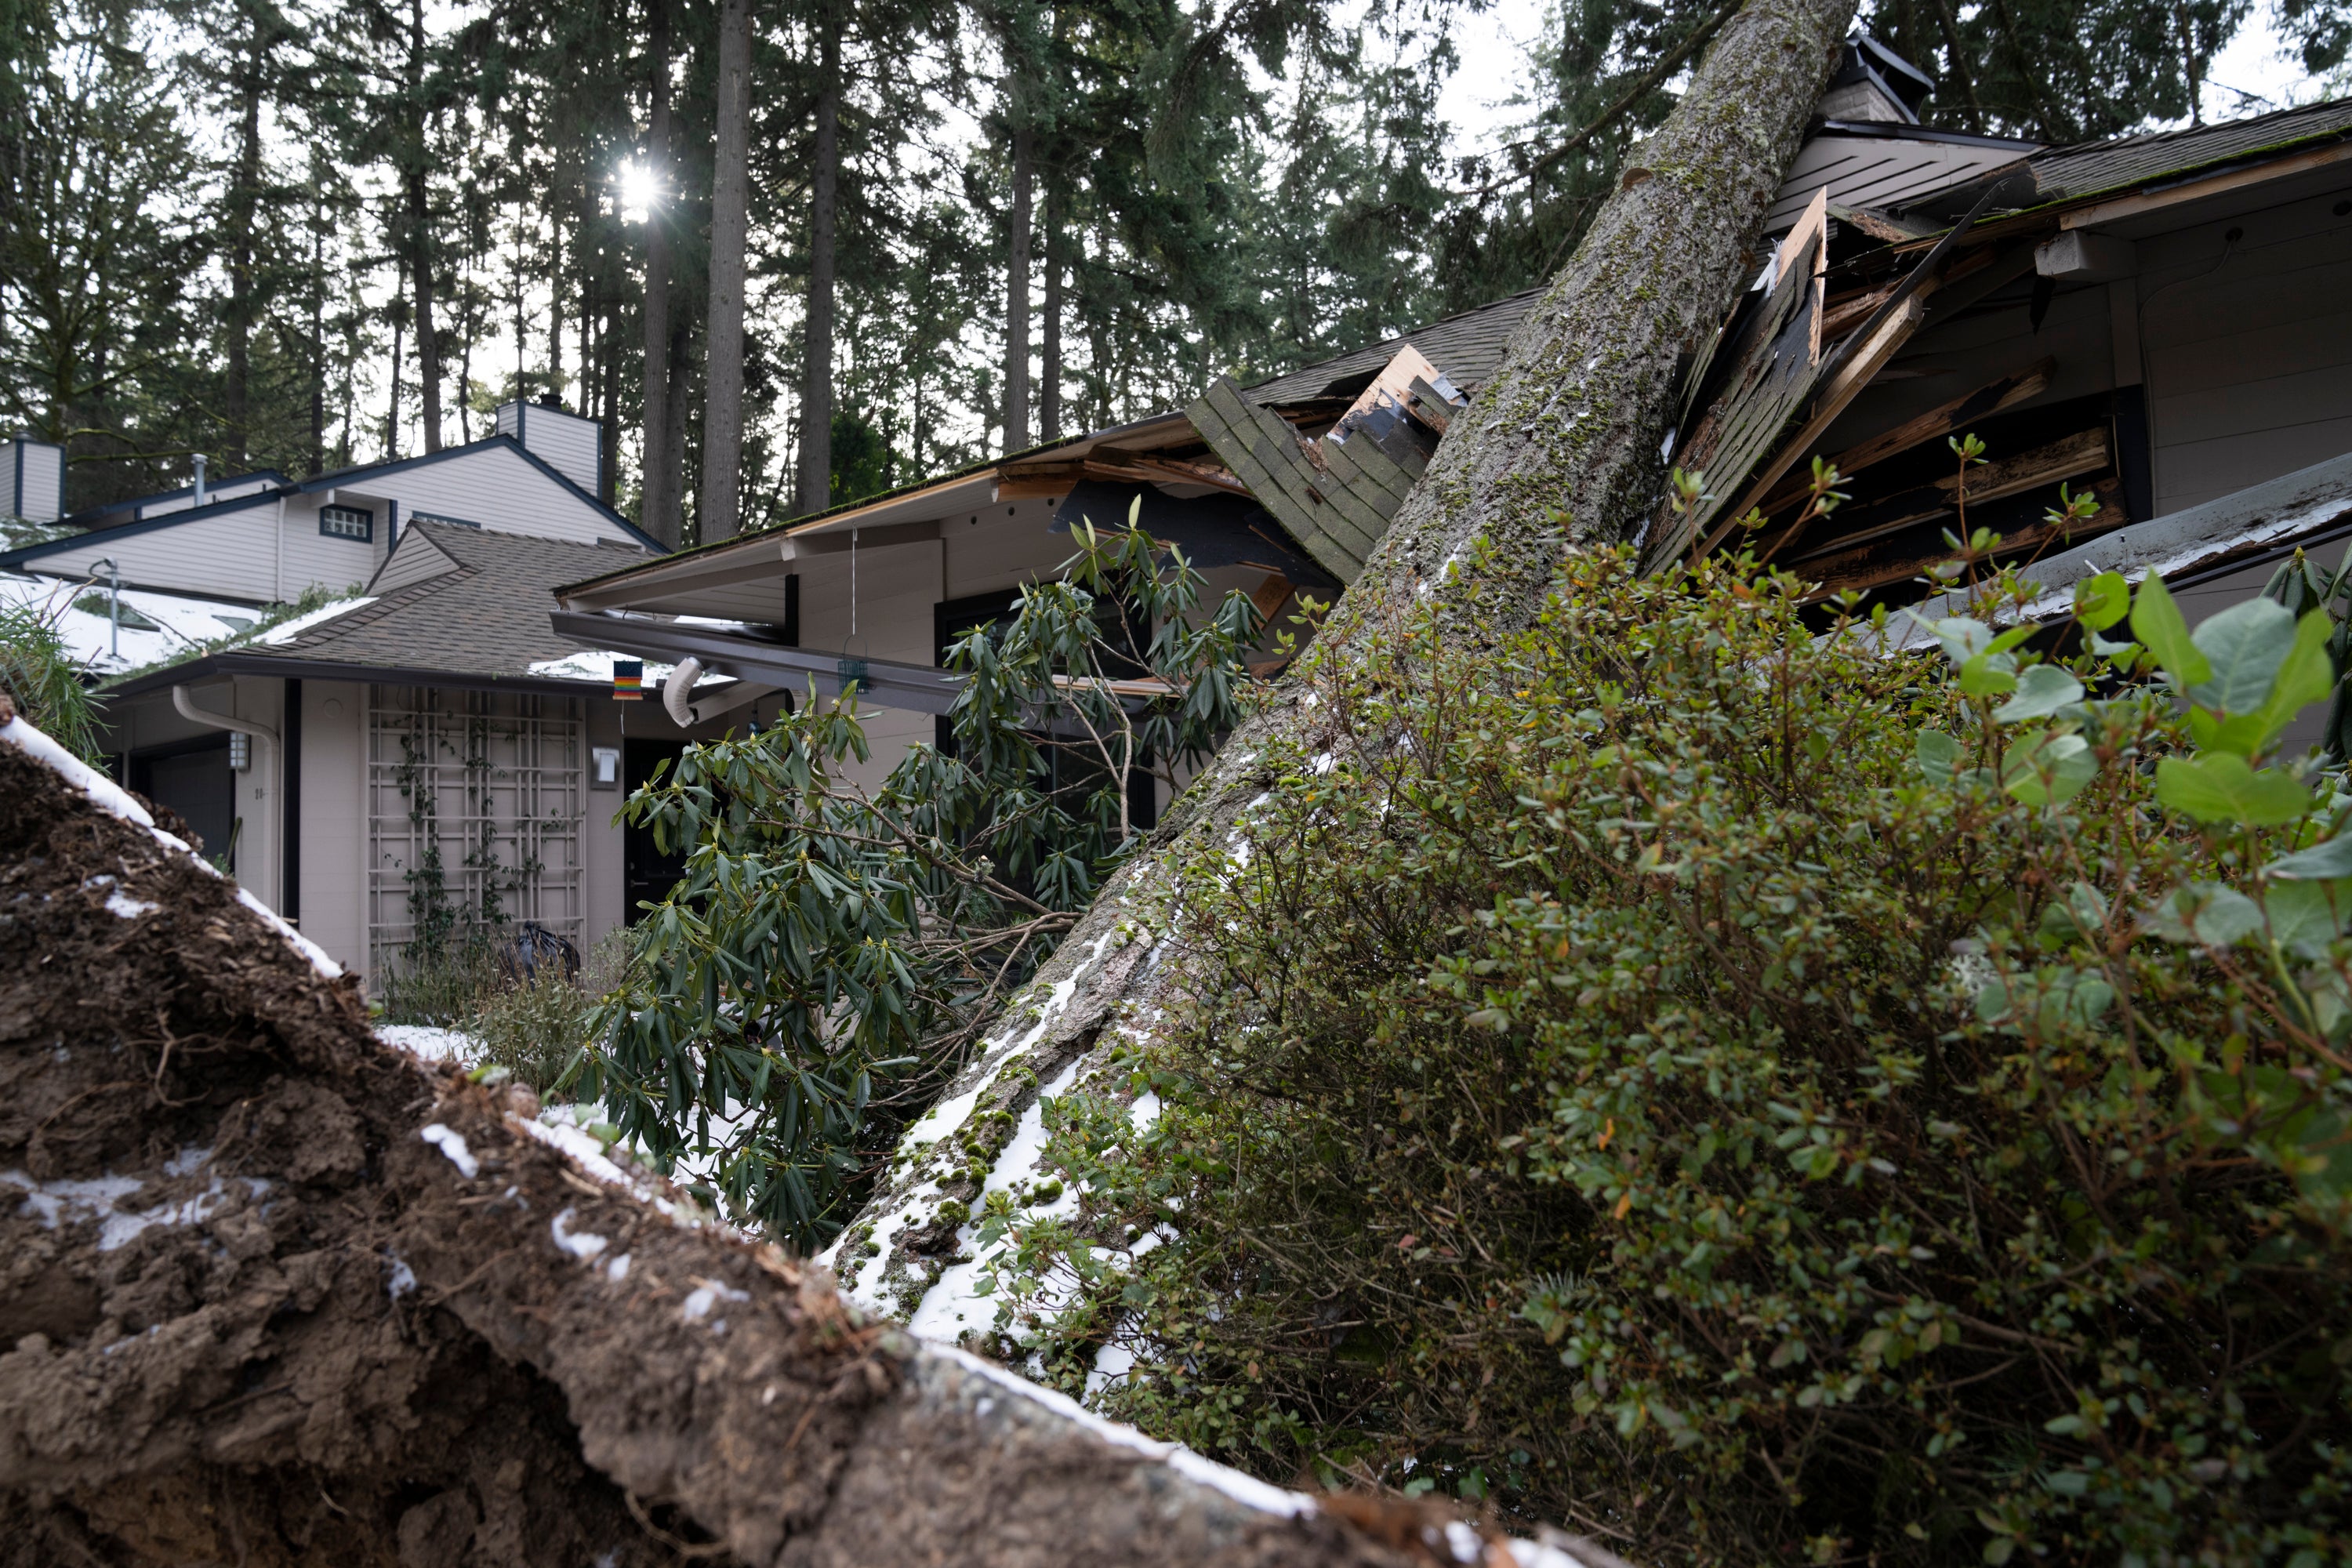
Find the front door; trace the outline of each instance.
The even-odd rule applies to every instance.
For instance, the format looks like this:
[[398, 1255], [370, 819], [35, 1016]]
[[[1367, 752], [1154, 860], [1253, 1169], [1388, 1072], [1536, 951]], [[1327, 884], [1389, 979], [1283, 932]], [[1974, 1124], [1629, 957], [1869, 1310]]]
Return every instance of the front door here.
[[[629, 820], [624, 824], [625, 921], [633, 926], [644, 917], [641, 903], [664, 901], [685, 873], [686, 846], [675, 846], [667, 853], [658, 848], [652, 828]], [[659, 740], [625, 739], [623, 743], [623, 788], [629, 795], [649, 781], [656, 766], [667, 758], [674, 767], [684, 748], [683, 742]]]
[[234, 873], [233, 840], [236, 834], [235, 776], [229, 766], [229, 739], [224, 731], [197, 739], [131, 752], [128, 778], [131, 789], [177, 814], [200, 839], [200, 852], [222, 869]]

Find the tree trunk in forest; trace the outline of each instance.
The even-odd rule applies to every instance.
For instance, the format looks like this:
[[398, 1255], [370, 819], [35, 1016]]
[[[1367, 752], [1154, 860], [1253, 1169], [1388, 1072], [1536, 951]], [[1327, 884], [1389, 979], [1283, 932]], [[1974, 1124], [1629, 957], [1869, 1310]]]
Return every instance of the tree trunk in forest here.
[[252, 30], [239, 82], [239, 149], [226, 199], [230, 233], [229, 263], [231, 289], [226, 323], [226, 383], [224, 395], [226, 473], [246, 467], [250, 436], [250, 342], [257, 306], [255, 229], [258, 207], [262, 153], [259, 119], [270, 35], [265, 19], [257, 14], [248, 19]]
[[688, 323], [674, 319], [668, 348], [669, 394], [666, 414], [665, 450], [670, 455], [670, 472], [667, 482], [668, 519], [676, 541], [684, 542], [683, 507], [688, 468], [688, 412], [689, 398], [691, 330]]
[[1060, 230], [1063, 216], [1061, 181], [1050, 169], [1045, 181], [1044, 206], [1044, 232], [1045, 270], [1041, 334], [1042, 382], [1039, 394], [1040, 438], [1046, 443], [1059, 439], [1063, 432], [1063, 328], [1065, 262]]
[[[1118, 1563], [1138, 1568], [1409, 1568], [1452, 1544], [1426, 1509], [1366, 1498], [1325, 1507], [1095, 1419], [1007, 1372], [858, 1317], [819, 1271], [717, 1223], [516, 1089], [486, 1087], [374, 1040], [357, 984], [322, 973], [294, 936], [108, 783], [0, 706], [0, 869], [14, 900], [0, 945], [0, 1558], [11, 1563], [376, 1563], [652, 1568], [691, 1559], [755, 1568], [954, 1563], [972, 1568]], [[1604, 1555], [1494, 1540], [1482, 1561], [1521, 1568], [1602, 1568]]]
[[405, 317], [395, 311], [393, 321], [394, 331], [391, 358], [391, 372], [385, 437], [385, 461], [396, 460], [398, 457], [397, 437], [399, 428], [401, 392], [401, 373], [404, 349], [403, 339]]
[[647, 159], [657, 197], [646, 213], [646, 284], [643, 309], [643, 389], [641, 526], [665, 546], [675, 549], [679, 542], [677, 453], [669, 443], [671, 276], [672, 265], [671, 213], [657, 194], [668, 192], [673, 158], [670, 97], [671, 22], [669, 0], [648, 0], [649, 56]]
[[1008, 454], [1029, 447], [1031, 234], [1034, 134], [1022, 117], [1026, 113], [1017, 76], [1008, 95], [1015, 120], [1011, 140], [1012, 186], [1008, 239], [1007, 300], [1005, 337], [1004, 449]]
[[709, 299], [706, 335], [705, 404], [698, 538], [704, 544], [732, 536], [739, 526], [743, 406], [751, 27], [747, 0], [722, 0], [719, 21], [709, 273]]
[[[1639, 521], [1661, 487], [1660, 433], [1673, 413], [1679, 360], [1717, 325], [1755, 266], [1755, 240], [1834, 59], [1854, 0], [1754, 0], [1719, 36], [1664, 126], [1628, 155], [1622, 180], [1570, 260], [1514, 332], [1502, 364], [1454, 426], [1365, 567], [1318, 633], [1315, 659], [1342, 668], [1363, 658], [1371, 633], [1415, 605], [1432, 606], [1449, 633], [1469, 638], [1525, 626], [1541, 609], [1565, 544], [1617, 542]], [[1296, 679], [1285, 681], [1177, 801], [1147, 846], [1118, 872], [1033, 984], [1013, 997], [941, 1102], [969, 1106], [962, 1125], [1010, 1129], [1049, 1083], [1127, 1098], [1119, 1074], [1105, 1070], [1118, 1029], [1150, 1027], [1183, 994], [1187, 956], [1163, 939], [1161, 911], [1185, 865], [1208, 847], [1223, 845], [1237, 816], [1272, 784], [1255, 759], [1277, 738], [1313, 742], [1317, 719]], [[967, 1174], [1001, 1156], [973, 1161], [955, 1136], [905, 1145], [864, 1212], [832, 1250], [853, 1300], [953, 1332], [987, 1326], [994, 1303], [927, 1300], [958, 1254], [971, 1251], [982, 1184]]]
[[598, 499], [609, 507], [615, 501], [618, 460], [619, 324], [617, 302], [609, 292], [604, 298], [604, 310], [600, 331], [602, 343], [599, 401], [599, 476]]
[[409, 166], [405, 174], [407, 214], [419, 371], [420, 408], [425, 452], [433, 453], [441, 450], [441, 365], [438, 338], [435, 330], [431, 221], [426, 160], [427, 118], [422, 102], [425, 43], [423, 0], [411, 0], [410, 53], [407, 67], [410, 123]]
[[323, 268], [324, 216], [314, 210], [313, 218], [310, 337], [310, 439], [308, 463], [309, 475], [312, 478], [324, 471], [324, 368], [323, 318], [326, 284]]
[[548, 191], [548, 217], [551, 253], [549, 264], [550, 311], [548, 339], [549, 368], [548, 390], [561, 395], [563, 381], [563, 309], [564, 292], [562, 204], [558, 195], [566, 161], [559, 153]]
[[835, 307], [836, 195], [839, 162], [838, 121], [841, 90], [841, 61], [837, 16], [829, 11], [819, 17], [821, 80], [815, 110], [810, 229], [811, 268], [806, 315], [796, 510], [803, 515], [823, 510], [830, 501], [831, 431], [834, 405], [833, 369]]

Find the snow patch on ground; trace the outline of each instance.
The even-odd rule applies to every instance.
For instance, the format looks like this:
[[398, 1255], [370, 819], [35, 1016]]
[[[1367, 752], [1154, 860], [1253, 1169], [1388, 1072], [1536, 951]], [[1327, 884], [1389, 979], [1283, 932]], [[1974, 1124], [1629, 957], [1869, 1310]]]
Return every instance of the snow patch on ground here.
[[[20, 1170], [0, 1171], [0, 1183], [24, 1192], [18, 1213], [30, 1215], [47, 1229], [94, 1219], [101, 1222], [97, 1251], [117, 1251], [153, 1225], [197, 1225], [209, 1218], [229, 1197], [228, 1190], [220, 1177], [213, 1177], [205, 1192], [177, 1202], [162, 1204], [136, 1212], [123, 1212], [117, 1205], [146, 1186], [141, 1178], [106, 1174], [96, 1178], [37, 1182]], [[165, 1165], [167, 1174], [191, 1174], [209, 1154], [206, 1150], [188, 1150]], [[249, 1194], [257, 1197], [269, 1189], [267, 1180], [242, 1178]]]
[[450, 1061], [468, 1066], [479, 1058], [483, 1044], [478, 1037], [460, 1030], [432, 1026], [378, 1024], [373, 1032], [378, 1039], [429, 1061]]
[[422, 1140], [436, 1146], [467, 1180], [473, 1179], [478, 1175], [478, 1163], [471, 1152], [463, 1135], [443, 1123], [436, 1122], [421, 1128], [419, 1136]]
[[575, 1208], [568, 1206], [555, 1215], [551, 1225], [551, 1235], [558, 1248], [586, 1263], [593, 1262], [609, 1245], [608, 1237], [594, 1233], [572, 1231], [569, 1227], [576, 1214]]
[[87, 878], [81, 885], [85, 889], [94, 891], [102, 889], [115, 889], [106, 897], [105, 907], [120, 919], [134, 919], [160, 909], [160, 904], [137, 899], [115, 887], [116, 878], [102, 874]]
[[[254, 625], [257, 614], [250, 605], [195, 598], [153, 590], [122, 588], [120, 597], [125, 621], [117, 629], [104, 605], [110, 594], [105, 584], [0, 572], [0, 602], [23, 605], [53, 626], [75, 661], [95, 673], [118, 673], [155, 663]], [[86, 599], [102, 606], [93, 611], [80, 607]], [[152, 626], [135, 625], [142, 618]]]
[[[697, 1288], [685, 1298], [680, 1309], [682, 1321], [691, 1322], [702, 1321], [720, 1300], [739, 1302], [750, 1300], [749, 1292], [733, 1289], [715, 1280], [704, 1279], [698, 1281]], [[724, 1319], [713, 1323], [714, 1331], [724, 1330]]]
[[1107, 1342], [1098, 1348], [1092, 1369], [1087, 1376], [1085, 1393], [1091, 1399], [1113, 1383], [1123, 1380], [1135, 1364], [1135, 1356], [1129, 1348], [1114, 1340]]

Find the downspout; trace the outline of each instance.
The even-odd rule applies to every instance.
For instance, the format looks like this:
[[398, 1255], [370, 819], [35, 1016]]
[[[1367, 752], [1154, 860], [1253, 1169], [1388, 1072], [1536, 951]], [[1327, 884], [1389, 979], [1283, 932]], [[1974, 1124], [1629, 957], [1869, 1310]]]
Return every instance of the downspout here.
[[285, 602], [284, 579], [284, 527], [286, 521], [287, 510], [285, 494], [281, 491], [277, 500], [276, 562], [274, 572], [275, 597], [280, 603]]
[[198, 707], [194, 700], [193, 688], [182, 683], [171, 689], [173, 707], [181, 716], [199, 725], [245, 733], [276, 744], [278, 737], [276, 731], [257, 721], [218, 713]]
[[[173, 707], [181, 716], [199, 725], [240, 733], [270, 742], [273, 755], [282, 760], [282, 748], [278, 746], [278, 731], [259, 722], [211, 711], [195, 705], [191, 687], [181, 683], [171, 688]], [[243, 815], [234, 811], [235, 799], [232, 795], [233, 827], [243, 823]], [[232, 850], [237, 834], [232, 830]], [[226, 868], [235, 871], [236, 866], [232, 864]]]

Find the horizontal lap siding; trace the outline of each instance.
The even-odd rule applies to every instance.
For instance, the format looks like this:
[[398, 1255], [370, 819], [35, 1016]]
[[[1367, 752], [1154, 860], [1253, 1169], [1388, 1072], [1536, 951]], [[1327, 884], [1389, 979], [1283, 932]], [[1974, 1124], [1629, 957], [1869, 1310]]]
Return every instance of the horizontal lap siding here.
[[100, 559], [112, 558], [128, 584], [207, 596], [263, 602], [277, 597], [276, 504], [273, 500], [247, 510], [121, 537], [99, 534], [44, 554], [28, 563], [43, 573], [84, 576]]
[[455, 563], [422, 535], [405, 536], [371, 584], [371, 592], [380, 596], [454, 570]]
[[18, 514], [33, 521], [53, 521], [62, 515], [65, 456], [62, 448], [44, 443], [29, 441], [21, 442], [22, 493], [16, 498]]
[[283, 597], [291, 600], [314, 585], [338, 596], [368, 582], [385, 555], [386, 521], [383, 506], [375, 506], [372, 541], [365, 542], [320, 533], [318, 498], [299, 497], [288, 499], [285, 521]]
[[2149, 390], [2158, 513], [2178, 510], [2352, 450], [2352, 222], [2333, 216], [2334, 198], [2321, 196], [2142, 242], [2139, 325]]
[[404, 519], [420, 511], [500, 531], [582, 542], [613, 540], [638, 542], [590, 502], [568, 490], [513, 450], [501, 445], [484, 448], [447, 461], [413, 468], [373, 480], [369, 489], [398, 500]]

